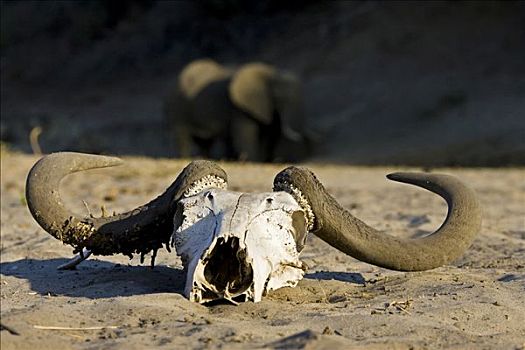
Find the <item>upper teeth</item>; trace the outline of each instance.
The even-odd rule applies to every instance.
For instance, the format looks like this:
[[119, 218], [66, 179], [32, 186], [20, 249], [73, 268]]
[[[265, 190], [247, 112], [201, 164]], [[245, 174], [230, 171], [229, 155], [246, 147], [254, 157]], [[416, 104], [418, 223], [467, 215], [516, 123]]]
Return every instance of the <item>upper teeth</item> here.
[[183, 197], [189, 197], [197, 194], [210, 187], [222, 189], [226, 189], [227, 185], [226, 181], [222, 178], [215, 175], [207, 175], [193, 183], [184, 193]]
[[304, 210], [306, 219], [307, 229], [309, 232], [313, 230], [315, 222], [315, 216], [311, 207], [311, 206], [306, 197], [299, 189], [292, 184], [287, 181], [280, 181], [275, 183], [273, 191], [284, 191], [292, 195], [295, 200], [300, 206]]

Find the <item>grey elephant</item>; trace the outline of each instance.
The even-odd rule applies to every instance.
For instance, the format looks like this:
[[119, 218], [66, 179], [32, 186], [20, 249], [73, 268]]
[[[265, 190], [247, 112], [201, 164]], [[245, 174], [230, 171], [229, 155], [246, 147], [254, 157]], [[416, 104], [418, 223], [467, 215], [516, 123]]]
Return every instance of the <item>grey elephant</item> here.
[[[190, 157], [195, 145], [202, 156], [256, 161], [293, 160], [283, 149], [293, 149], [295, 155], [304, 156], [310, 153], [311, 137], [304, 127], [303, 115], [301, 109], [302, 101], [300, 80], [292, 74], [263, 63], [248, 63], [236, 69], [227, 68], [210, 59], [201, 59], [192, 62], [182, 69], [175, 86], [166, 97], [164, 107], [170, 141], [180, 157]], [[218, 153], [212, 154], [214, 146]]]

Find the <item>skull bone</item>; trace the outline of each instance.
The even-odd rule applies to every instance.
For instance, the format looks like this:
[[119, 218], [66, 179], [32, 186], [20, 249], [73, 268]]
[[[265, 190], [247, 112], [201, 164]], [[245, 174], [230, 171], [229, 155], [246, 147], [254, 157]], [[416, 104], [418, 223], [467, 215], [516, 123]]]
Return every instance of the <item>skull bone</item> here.
[[291, 195], [285, 192], [257, 193], [244, 193], [228, 191], [220, 189], [209, 189], [181, 200], [174, 218], [174, 231], [172, 237], [172, 243], [182, 260], [186, 274], [185, 296], [191, 301], [202, 303], [223, 299], [234, 302], [251, 300], [257, 302], [270, 291], [286, 286], [295, 287], [304, 274], [303, 265], [299, 258], [307, 233], [304, 212]]

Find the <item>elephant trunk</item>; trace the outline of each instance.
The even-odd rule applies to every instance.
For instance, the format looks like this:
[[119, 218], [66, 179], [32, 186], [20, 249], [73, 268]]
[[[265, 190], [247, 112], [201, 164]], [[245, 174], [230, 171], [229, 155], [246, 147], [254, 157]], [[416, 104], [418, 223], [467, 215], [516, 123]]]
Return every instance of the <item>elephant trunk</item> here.
[[404, 239], [384, 234], [367, 225], [345, 210], [326, 190], [311, 171], [303, 168], [290, 167], [278, 174], [274, 182], [274, 189], [285, 190], [297, 196], [310, 207], [312, 215], [311, 222], [312, 232], [339, 250], [359, 260], [390, 269], [404, 271], [416, 271], [432, 269], [448, 263], [459, 257], [471, 244], [481, 225], [481, 210], [474, 192], [452, 176], [433, 174], [397, 173], [388, 175], [389, 179], [416, 185], [427, 189], [443, 197], [448, 205], [448, 213], [445, 221], [437, 231], [423, 238], [413, 239]]

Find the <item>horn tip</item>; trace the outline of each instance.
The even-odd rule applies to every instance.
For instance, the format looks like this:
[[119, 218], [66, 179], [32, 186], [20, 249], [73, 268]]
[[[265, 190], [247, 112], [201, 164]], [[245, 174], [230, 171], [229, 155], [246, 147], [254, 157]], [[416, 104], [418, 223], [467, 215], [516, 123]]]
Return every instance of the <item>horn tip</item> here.
[[125, 162], [120, 158], [112, 156], [99, 155], [77, 152], [61, 151], [63, 152], [55, 152], [43, 157], [49, 159], [53, 158], [57, 160], [62, 161], [69, 163], [72, 163], [76, 161], [82, 162], [92, 162], [95, 167], [109, 167], [121, 165]]
[[433, 177], [427, 173], [405, 172], [397, 172], [389, 174], [385, 176], [390, 180], [403, 183], [414, 184], [419, 185], [427, 182]]
[[386, 178], [393, 181], [401, 181], [406, 178], [407, 173], [399, 172], [394, 172], [396, 173], [391, 173], [386, 175]]

